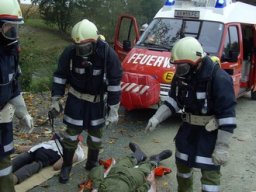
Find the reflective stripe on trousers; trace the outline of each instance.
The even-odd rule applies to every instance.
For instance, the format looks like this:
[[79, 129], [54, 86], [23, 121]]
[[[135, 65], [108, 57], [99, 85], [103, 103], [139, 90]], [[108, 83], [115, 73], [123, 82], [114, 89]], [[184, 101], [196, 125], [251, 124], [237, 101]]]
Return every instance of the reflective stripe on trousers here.
[[[182, 164], [178, 162], [176, 162], [177, 170], [177, 175], [176, 175], [178, 183], [178, 192], [193, 192], [193, 169]], [[221, 175], [220, 170], [202, 170], [201, 168], [201, 172], [202, 176], [201, 179], [202, 191], [205, 192], [219, 192], [220, 190], [220, 179]]]
[[[83, 120], [79, 120], [75, 119], [72, 118], [67, 115], [64, 115], [64, 120], [72, 125], [77, 126], [78, 126], [82, 127], [83, 125]], [[90, 125], [93, 126], [97, 126], [103, 124], [104, 124], [105, 120], [104, 118], [98, 118], [100, 119], [92, 120], [91, 121]]]
[[176, 176], [178, 184], [178, 192], [193, 192], [193, 172], [192, 168], [186, 166], [178, 162], [176, 162], [177, 170], [177, 174]]
[[[195, 161], [197, 163], [208, 165], [214, 165], [214, 164], [211, 157], [208, 157], [196, 156]], [[175, 157], [184, 161], [188, 161], [188, 154], [182, 153], [177, 150], [176, 151], [175, 156], [177, 156]]]
[[5, 176], [6, 176], [12, 173], [12, 166], [7, 167], [2, 169], [0, 169], [0, 177]]
[[6, 156], [8, 157], [1, 158], [0, 161], [0, 191], [7, 192], [15, 192], [12, 174], [12, 169], [10, 156]]
[[88, 130], [87, 142], [88, 148], [93, 149], [101, 149], [102, 145], [101, 147], [102, 143], [102, 128], [93, 128]]

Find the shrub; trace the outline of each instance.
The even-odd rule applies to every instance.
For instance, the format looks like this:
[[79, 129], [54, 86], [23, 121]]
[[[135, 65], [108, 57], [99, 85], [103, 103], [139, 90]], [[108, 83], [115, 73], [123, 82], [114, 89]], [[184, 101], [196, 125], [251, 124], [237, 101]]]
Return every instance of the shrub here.
[[[53, 72], [56, 68], [58, 60], [60, 54], [64, 48], [69, 42], [63, 39], [61, 35], [54, 30], [50, 30], [47, 26], [43, 27], [43, 22], [40, 22], [40, 20], [33, 20], [25, 23], [21, 28], [20, 33], [21, 38], [20, 39], [21, 52], [20, 55], [20, 64], [22, 72], [22, 76], [20, 77], [20, 81], [23, 91], [31, 91], [36, 92], [41, 91], [45, 91], [50, 89], [51, 82]], [[37, 27], [33, 27], [31, 24], [37, 25]], [[39, 24], [42, 27], [38, 27]]]

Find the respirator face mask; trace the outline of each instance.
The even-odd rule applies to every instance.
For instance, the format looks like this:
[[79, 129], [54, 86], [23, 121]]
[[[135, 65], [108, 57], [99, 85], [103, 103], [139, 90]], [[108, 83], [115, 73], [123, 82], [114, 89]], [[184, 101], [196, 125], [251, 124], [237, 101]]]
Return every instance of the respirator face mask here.
[[94, 43], [92, 42], [89, 42], [81, 44], [76, 44], [76, 55], [84, 58], [87, 57], [93, 53], [94, 49]]
[[180, 77], [184, 77], [189, 74], [192, 68], [191, 64], [185, 63], [181, 63], [183, 64], [174, 64], [176, 68], [176, 73], [175, 71], [176, 76]]
[[18, 39], [18, 26], [20, 26], [16, 23], [8, 22], [4, 22], [0, 29], [0, 33], [1, 33], [3, 37], [9, 40], [14, 40]]
[[0, 41], [1, 45], [7, 48], [8, 46], [8, 49], [14, 45], [18, 42], [18, 26], [20, 25], [14, 22], [5, 21], [1, 21], [0, 24]]

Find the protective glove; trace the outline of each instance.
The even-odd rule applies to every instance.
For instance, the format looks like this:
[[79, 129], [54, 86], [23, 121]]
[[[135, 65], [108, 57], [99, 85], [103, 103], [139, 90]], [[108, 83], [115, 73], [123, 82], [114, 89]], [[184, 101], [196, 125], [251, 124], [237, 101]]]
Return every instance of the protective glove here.
[[49, 118], [51, 118], [52, 119], [57, 117], [63, 110], [62, 104], [60, 102], [60, 98], [62, 97], [58, 96], [53, 96], [52, 99], [52, 103], [50, 107], [50, 109], [48, 113]]
[[212, 155], [212, 159], [215, 165], [221, 165], [225, 166], [226, 165], [229, 158], [229, 151], [228, 153], [229, 148], [229, 144], [232, 137], [232, 133], [226, 131], [220, 130], [218, 130], [218, 133], [216, 142], [214, 151]]
[[19, 131], [22, 133], [32, 133], [34, 129], [34, 127], [33, 118], [28, 114], [24, 116], [20, 121], [21, 124], [23, 128]]
[[156, 128], [159, 124], [160, 123], [172, 115], [172, 113], [169, 107], [164, 104], [160, 106], [156, 112], [149, 120], [147, 125], [145, 129], [145, 132], [151, 131], [150, 132], [156, 129]]
[[14, 113], [16, 117], [20, 120], [20, 123], [22, 127], [20, 130], [21, 133], [32, 133], [32, 132], [34, 128], [33, 119], [29, 114], [27, 110], [26, 105], [24, 99], [21, 94], [16, 97], [10, 100], [10, 103], [15, 106], [15, 113]]
[[114, 105], [110, 105], [109, 107], [110, 109], [107, 115], [106, 119], [106, 123], [105, 123], [107, 127], [111, 124], [116, 124], [118, 122], [119, 118], [118, 111], [120, 104], [119, 102], [118, 104]]

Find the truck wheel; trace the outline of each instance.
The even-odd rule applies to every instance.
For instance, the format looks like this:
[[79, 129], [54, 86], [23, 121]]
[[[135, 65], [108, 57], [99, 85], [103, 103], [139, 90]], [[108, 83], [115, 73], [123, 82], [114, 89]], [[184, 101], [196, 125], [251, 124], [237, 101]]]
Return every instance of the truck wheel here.
[[251, 94], [251, 98], [252, 100], [256, 100], [256, 91], [253, 91], [252, 89]]

